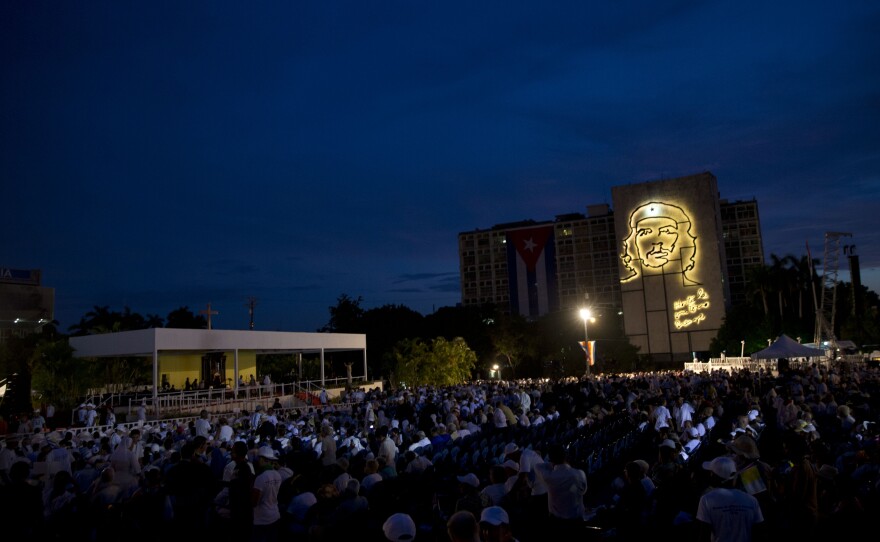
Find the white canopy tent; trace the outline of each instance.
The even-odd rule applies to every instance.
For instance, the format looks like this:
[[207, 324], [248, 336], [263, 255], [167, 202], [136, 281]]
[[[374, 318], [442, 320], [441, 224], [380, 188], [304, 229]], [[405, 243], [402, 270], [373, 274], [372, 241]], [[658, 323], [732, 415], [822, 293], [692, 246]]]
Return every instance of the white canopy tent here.
[[[366, 335], [360, 334], [305, 333], [297, 332], [267, 332], [244, 330], [220, 330], [154, 328], [141, 330], [73, 337], [68, 340], [74, 351], [74, 356], [81, 358], [122, 357], [131, 356], [152, 358], [153, 396], [154, 404], [158, 396], [159, 380], [159, 352], [193, 353], [200, 352], [232, 351], [234, 355], [234, 374], [239, 374], [239, 351], [253, 351], [259, 353], [319, 353], [321, 382], [323, 387], [325, 378], [325, 351], [363, 351], [364, 379], [367, 374]], [[238, 379], [234, 378], [234, 390], [238, 392]]]
[[807, 346], [801, 344], [784, 334], [782, 334], [767, 348], [751, 354], [751, 359], [770, 359], [793, 358], [810, 358], [825, 357], [825, 351]]

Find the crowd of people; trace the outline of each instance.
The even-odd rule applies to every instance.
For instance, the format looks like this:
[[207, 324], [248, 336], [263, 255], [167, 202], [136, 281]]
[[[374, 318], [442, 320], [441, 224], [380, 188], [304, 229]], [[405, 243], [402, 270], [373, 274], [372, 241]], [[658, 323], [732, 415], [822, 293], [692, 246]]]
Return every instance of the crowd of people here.
[[877, 425], [880, 373], [863, 365], [826, 367], [814, 366], [777, 375], [748, 371], [700, 373], [684, 371], [603, 375], [557, 380], [481, 381], [446, 387], [352, 390], [338, 403], [324, 399], [319, 406], [284, 410], [278, 401], [256, 406], [253, 411], [211, 415], [205, 410], [194, 421], [150, 420], [137, 427], [96, 427], [74, 432], [47, 426], [9, 427], [0, 456], [0, 500], [6, 535], [93, 541], [122, 537], [141, 541], [225, 534], [238, 541], [411, 540], [529, 541], [568, 535], [633, 541], [650, 535], [712, 540], [754, 540], [792, 533], [803, 540], [856, 533], [880, 503], [880, 468]]

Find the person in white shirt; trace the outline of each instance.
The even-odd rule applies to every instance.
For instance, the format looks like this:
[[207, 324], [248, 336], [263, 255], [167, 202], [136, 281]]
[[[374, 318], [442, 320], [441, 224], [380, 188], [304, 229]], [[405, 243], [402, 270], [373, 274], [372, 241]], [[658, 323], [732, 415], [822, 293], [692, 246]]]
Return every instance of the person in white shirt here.
[[279, 459], [272, 448], [267, 445], [263, 445], [258, 452], [258, 474], [255, 479], [252, 491], [253, 517], [253, 540], [277, 540], [278, 528], [281, 517], [278, 502], [278, 495], [282, 481], [282, 476], [275, 468], [275, 464]]
[[377, 460], [384, 458], [387, 465], [396, 465], [396, 462], [398, 450], [392, 439], [388, 435], [388, 430], [387, 426], [383, 426], [378, 429], [377, 435], [379, 442], [377, 457]]
[[676, 403], [673, 409], [673, 414], [675, 421], [676, 427], [680, 428], [684, 427], [684, 422], [692, 420], [695, 410], [693, 406], [681, 396], [677, 396]]
[[41, 414], [40, 409], [35, 410], [33, 418], [31, 420], [31, 428], [32, 432], [42, 432], [46, 424], [45, 419]]
[[423, 431], [418, 431], [416, 434], [416, 440], [409, 446], [408, 451], [414, 451], [421, 447], [426, 446], [431, 444], [430, 440]]
[[211, 425], [208, 411], [203, 409], [200, 413], [200, 417], [195, 422], [196, 436], [202, 436], [210, 440]]
[[659, 403], [655, 408], [653, 412], [654, 424], [654, 429], [659, 432], [663, 427], [669, 427], [672, 421], [672, 416], [666, 405], [666, 399], [662, 396]]
[[88, 427], [94, 427], [96, 423], [97, 417], [97, 411], [93, 405], [87, 403], [87, 409], [85, 417], [86, 425]]
[[531, 397], [524, 389], [519, 391], [520, 406], [522, 407], [523, 411], [527, 412], [530, 410], [532, 401]]
[[233, 439], [234, 433], [234, 429], [230, 426], [227, 418], [221, 417], [219, 420], [220, 426], [217, 437], [221, 442], [229, 442]]
[[493, 422], [495, 427], [500, 429], [507, 427], [507, 418], [504, 412], [500, 407], [500, 402], [495, 405], [493, 416]]
[[721, 456], [702, 464], [703, 468], [712, 473], [712, 489], [704, 493], [699, 500], [696, 517], [701, 533], [701, 539], [726, 540], [748, 542], [754, 539], [754, 531], [765, 521], [757, 498], [735, 487], [737, 476], [737, 465], [731, 457]]
[[536, 474], [546, 486], [548, 494], [548, 508], [550, 519], [551, 531], [548, 538], [562, 540], [567, 539], [574, 527], [582, 524], [585, 510], [584, 499], [587, 489], [587, 478], [584, 470], [573, 468], [567, 461], [565, 449], [559, 444], [553, 444], [548, 447], [548, 461], [535, 465]]

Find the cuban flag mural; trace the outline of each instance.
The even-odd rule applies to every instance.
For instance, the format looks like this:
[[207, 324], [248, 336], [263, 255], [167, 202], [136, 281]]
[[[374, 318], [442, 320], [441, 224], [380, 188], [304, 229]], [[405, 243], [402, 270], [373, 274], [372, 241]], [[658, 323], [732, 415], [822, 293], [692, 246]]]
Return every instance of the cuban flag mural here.
[[554, 232], [552, 225], [507, 231], [507, 260], [508, 266], [511, 312], [528, 317], [537, 317], [556, 310], [558, 305]]

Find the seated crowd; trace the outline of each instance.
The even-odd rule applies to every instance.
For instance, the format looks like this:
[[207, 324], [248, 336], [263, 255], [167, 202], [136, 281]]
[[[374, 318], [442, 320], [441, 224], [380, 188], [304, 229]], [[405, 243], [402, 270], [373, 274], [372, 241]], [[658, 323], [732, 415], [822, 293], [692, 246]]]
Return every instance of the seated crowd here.
[[[651, 535], [696, 537], [734, 528], [757, 538], [793, 533], [803, 540], [854, 533], [866, 523], [866, 510], [880, 506], [880, 468], [877, 425], [880, 374], [865, 367], [828, 369], [816, 366], [775, 376], [761, 372], [670, 372], [603, 375], [559, 380], [481, 381], [452, 386], [350, 392], [348, 409], [333, 405], [286, 411], [274, 405], [257, 405], [254, 411], [213, 417], [206, 410], [192, 422], [156, 421], [128, 431], [122, 426], [77, 433], [43, 427], [33, 433], [8, 435], [0, 452], [0, 501], [6, 535], [71, 540], [135, 539], [152, 540], [228, 534], [232, 540], [480, 540], [532, 540], [575, 533], [631, 541]], [[742, 507], [735, 526], [721, 510]]]

